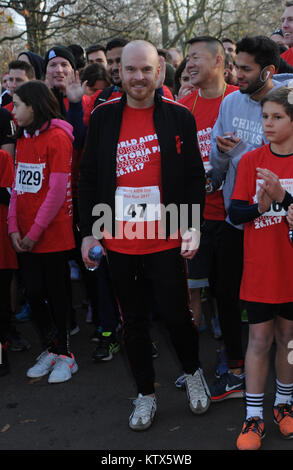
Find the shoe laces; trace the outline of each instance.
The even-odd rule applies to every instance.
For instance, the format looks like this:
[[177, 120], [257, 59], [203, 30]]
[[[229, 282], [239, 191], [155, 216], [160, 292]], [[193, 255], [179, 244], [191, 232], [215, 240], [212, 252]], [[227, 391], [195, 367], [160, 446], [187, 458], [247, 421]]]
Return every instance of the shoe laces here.
[[199, 371], [198, 371], [193, 375], [187, 375], [186, 378], [186, 384], [188, 388], [188, 392], [191, 399], [192, 399], [195, 395], [197, 399], [199, 395], [200, 398], [205, 397], [206, 397], [206, 393], [205, 388], [203, 384], [201, 376]]
[[283, 418], [284, 418], [287, 416], [293, 417], [293, 411], [292, 404], [287, 403], [285, 404], [279, 405], [274, 408], [279, 412], [280, 416], [281, 417], [277, 417], [279, 423]]
[[260, 418], [249, 418], [245, 423], [246, 425], [243, 431], [243, 433], [247, 433], [250, 431], [251, 431], [259, 435], [261, 435], [263, 431], [263, 430], [261, 426], [262, 420], [261, 422]]
[[[221, 375], [220, 375], [214, 383], [213, 386], [216, 387], [220, 388], [220, 389], [224, 386], [230, 383], [231, 383], [231, 379], [233, 378], [233, 374], [229, 372], [225, 372]], [[241, 379], [239, 379], [239, 382], [241, 382]]]
[[64, 367], [64, 363], [69, 367], [70, 364], [66, 361], [67, 357], [69, 359], [73, 359], [68, 356], [57, 355], [55, 362], [54, 370], [57, 371], [60, 369], [62, 369]]
[[50, 353], [49, 351], [45, 351], [37, 358], [39, 366], [40, 365], [42, 365], [48, 361], [48, 359], [53, 360], [53, 357], [51, 356], [55, 356], [54, 353]]
[[155, 398], [147, 396], [139, 396], [138, 398], [134, 400], [135, 409], [134, 412], [134, 416], [135, 418], [142, 417], [140, 418], [147, 417], [150, 415], [150, 414], [154, 404], [155, 404]]

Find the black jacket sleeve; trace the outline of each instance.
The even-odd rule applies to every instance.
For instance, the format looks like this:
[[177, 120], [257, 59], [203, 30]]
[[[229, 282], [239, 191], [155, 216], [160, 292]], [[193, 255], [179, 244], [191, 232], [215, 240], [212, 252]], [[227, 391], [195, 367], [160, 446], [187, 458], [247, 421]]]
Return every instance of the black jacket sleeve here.
[[94, 222], [94, 219], [92, 215], [92, 210], [96, 202], [96, 192], [98, 179], [97, 174], [97, 153], [99, 145], [98, 142], [98, 121], [97, 116], [94, 112], [91, 116], [88, 131], [84, 154], [80, 165], [79, 188], [79, 198], [78, 202], [79, 206], [79, 226], [82, 237], [92, 235], [92, 226]]
[[6, 188], [0, 187], [0, 204], [2, 204], [8, 206], [10, 202], [10, 194]]

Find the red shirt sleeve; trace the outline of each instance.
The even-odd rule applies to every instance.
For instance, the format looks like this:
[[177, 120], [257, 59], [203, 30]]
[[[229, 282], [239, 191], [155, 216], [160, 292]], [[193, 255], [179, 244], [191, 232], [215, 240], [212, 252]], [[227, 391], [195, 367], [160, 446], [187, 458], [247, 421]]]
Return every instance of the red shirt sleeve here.
[[84, 104], [84, 122], [87, 127], [88, 127], [91, 113], [92, 112], [94, 108], [94, 104], [97, 98], [103, 90], [97, 90], [90, 98], [90, 99], [85, 101]]

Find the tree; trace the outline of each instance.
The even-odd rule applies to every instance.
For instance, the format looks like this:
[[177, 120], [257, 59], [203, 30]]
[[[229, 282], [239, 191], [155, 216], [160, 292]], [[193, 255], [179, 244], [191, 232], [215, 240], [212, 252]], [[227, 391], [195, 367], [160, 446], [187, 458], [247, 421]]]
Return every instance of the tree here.
[[175, 46], [178, 42], [184, 50], [184, 44], [191, 36], [196, 24], [203, 16], [207, 6], [208, 0], [159, 0], [154, 2], [153, 3], [153, 7], [157, 13], [161, 24], [162, 32], [162, 44], [163, 48], [169, 48]]
[[161, 24], [162, 36], [162, 47], [167, 48], [172, 47], [179, 44], [184, 52], [186, 42], [193, 36], [205, 34], [214, 36], [220, 39], [224, 35], [229, 35], [236, 40], [246, 34], [252, 35], [257, 34], [269, 34], [280, 25], [280, 20], [283, 7], [279, 0], [273, 0], [269, 2], [266, 0], [245, 0], [240, 2], [235, 0], [158, 0], [153, 3], [153, 7], [156, 11]]
[[[153, 40], [154, 38], [160, 40], [160, 35], [156, 34], [155, 28], [153, 26], [157, 20], [157, 16], [153, 9], [151, 0], [145, 0], [142, 5], [140, 0], [111, 0], [111, 2], [106, 2], [103, 0], [90, 0], [91, 6], [91, 12], [84, 20], [78, 30], [78, 36], [79, 42], [86, 46], [100, 42], [104, 44], [109, 40], [115, 37], [123, 37], [130, 40], [139, 38]], [[67, 39], [67, 43], [76, 40], [76, 31], [72, 32]]]
[[[90, 11], [90, 5], [86, 2], [79, 2], [76, 8], [76, 0], [60, 0], [56, 1], [26, 0], [19, 1], [15, 0], [0, 0], [0, 8], [11, 9], [17, 14], [21, 16], [25, 23], [25, 30], [12, 35], [9, 37], [1, 37], [0, 42], [8, 40], [12, 41], [18, 38], [26, 36], [27, 44], [27, 48], [44, 56], [46, 48], [46, 44], [49, 39], [53, 37], [57, 40], [66, 35], [66, 33], [74, 28], [78, 28], [87, 16]], [[9, 20], [13, 22], [12, 15]]]
[[[158, 47], [169, 48], [179, 45], [184, 52], [186, 43], [193, 35], [208, 34], [218, 37], [229, 36], [236, 40], [246, 34], [269, 34], [280, 25], [280, 19], [283, 7], [279, 0], [244, 0], [240, 2], [236, 0], [143, 0], [73, 0], [0, 0], [0, 27], [3, 22], [10, 27], [10, 33], [3, 32], [0, 43], [16, 41], [21, 39], [26, 40], [28, 48], [43, 55], [48, 48], [54, 43], [60, 42], [66, 44], [76, 42], [84, 47], [97, 42], [105, 43], [110, 39], [116, 36], [122, 36], [130, 39], [139, 38], [152, 40]], [[25, 25], [20, 31], [12, 27], [15, 18], [11, 12], [21, 16]]]

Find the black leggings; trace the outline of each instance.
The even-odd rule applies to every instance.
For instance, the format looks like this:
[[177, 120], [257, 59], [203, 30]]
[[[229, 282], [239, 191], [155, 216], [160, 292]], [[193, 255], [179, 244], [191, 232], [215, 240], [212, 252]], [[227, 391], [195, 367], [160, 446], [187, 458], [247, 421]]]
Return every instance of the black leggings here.
[[50, 320], [50, 314], [57, 330], [57, 336], [56, 353], [61, 354], [68, 354], [68, 323], [71, 306], [69, 287], [70, 283], [70, 271], [68, 263], [68, 251], [63, 252], [45, 253], [22, 253], [19, 257], [20, 267], [27, 298], [32, 311], [32, 319], [39, 330], [42, 337], [46, 336], [51, 325]]
[[186, 274], [186, 267], [183, 259], [180, 255], [180, 248], [144, 255], [129, 255], [108, 251], [108, 257], [110, 273], [122, 313], [124, 341], [131, 369], [135, 379], [138, 393], [147, 394], [154, 393], [154, 371], [152, 359], [152, 346], [149, 332], [151, 307], [155, 306], [155, 311], [162, 317], [170, 334], [170, 338], [183, 369], [187, 373], [193, 373], [199, 367], [198, 354], [198, 331], [193, 325], [189, 307], [189, 301]]

